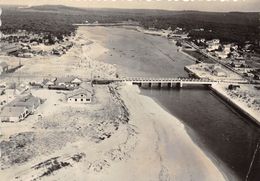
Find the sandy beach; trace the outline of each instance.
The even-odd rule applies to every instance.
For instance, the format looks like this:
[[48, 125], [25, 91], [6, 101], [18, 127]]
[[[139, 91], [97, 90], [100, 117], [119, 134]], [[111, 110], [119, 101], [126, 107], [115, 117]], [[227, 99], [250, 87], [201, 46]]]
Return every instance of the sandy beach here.
[[[133, 123], [138, 129], [140, 133], [140, 143], [136, 150], [141, 152], [134, 153], [135, 157], [139, 154], [140, 164], [143, 165], [144, 157], [143, 152], [150, 153], [146, 155], [149, 158], [158, 158], [150, 161], [147, 165], [150, 169], [149, 165], [155, 164], [158, 168], [153, 171], [158, 174], [157, 175], [158, 180], [224, 180], [223, 176], [206, 155], [202, 152], [200, 148], [194, 144], [185, 131], [184, 126], [179, 120], [164, 110], [150, 98], [137, 94], [138, 90], [132, 86], [125, 86], [122, 90], [122, 97], [130, 111], [131, 118], [133, 119]], [[144, 173], [147, 168], [144, 166], [144, 171], [140, 176]], [[148, 143], [142, 144], [143, 141], [147, 141]], [[143, 109], [139, 110], [141, 106]], [[156, 178], [156, 174], [155, 176], [152, 178]]]
[[[204, 152], [194, 143], [187, 133], [181, 121], [176, 118], [162, 108], [151, 98], [141, 95], [138, 88], [132, 85], [113, 85], [109, 86], [95, 86], [95, 101], [90, 105], [72, 106], [67, 104], [64, 97], [65, 92], [44, 90], [32, 90], [33, 94], [47, 100], [39, 109], [37, 114], [30, 116], [27, 120], [17, 123], [1, 124], [2, 134], [2, 141], [1, 146], [5, 146], [1, 165], [0, 178], [4, 180], [73, 180], [77, 181], [82, 180], [156, 180], [164, 181], [173, 180], [183, 181], [190, 180], [218, 181], [227, 179]], [[96, 40], [90, 45], [83, 46], [82, 58], [75, 56], [82, 52], [81, 46], [76, 46], [66, 55], [55, 60], [53, 57], [47, 61], [39, 58], [39, 62], [43, 69], [36, 69], [32, 59], [25, 62], [25, 66], [17, 72], [29, 77], [36, 73], [42, 76], [46, 75], [53, 76], [60, 74], [72, 74], [74, 71], [89, 78], [94, 71], [96, 76], [104, 77], [115, 76], [115, 65], [110, 65], [100, 60], [108, 50]], [[77, 38], [89, 39], [79, 30]], [[43, 115], [43, 119], [38, 119], [38, 113]], [[60, 65], [58, 73], [54, 67]], [[72, 65], [73, 71], [66, 72]], [[43, 71], [48, 68], [47, 72]]]
[[[58, 151], [56, 147], [50, 146], [48, 154], [42, 154], [29, 161], [24, 164], [6, 169], [0, 172], [1, 178], [5, 178], [5, 180], [31, 180], [42, 174], [44, 168], [36, 170], [31, 168], [38, 163], [58, 156], [62, 160], [70, 163], [71, 166], [60, 169], [47, 176], [41, 177], [41, 180], [130, 180], [213, 180], [225, 180], [224, 176], [220, 172], [213, 163], [191, 139], [186, 132], [183, 125], [180, 121], [164, 110], [150, 98], [140, 95], [137, 87], [130, 85], [118, 86], [119, 94], [129, 112], [129, 122], [125, 124], [119, 123], [119, 129], [113, 133], [111, 137], [100, 142], [95, 142], [87, 137], [76, 135], [76, 141], [74, 135], [76, 132], [72, 134], [70, 128], [68, 133], [71, 137], [66, 144], [61, 146]], [[76, 153], [85, 155], [83, 159], [78, 162], [69, 161], [69, 158]], [[27, 127], [32, 121], [36, 125], [40, 124], [32, 118], [29, 122], [20, 124], [27, 124]], [[85, 124], [91, 122], [88, 118]], [[51, 127], [46, 130], [52, 129], [56, 129]], [[63, 105], [64, 110], [67, 105]], [[37, 127], [33, 130], [37, 132]], [[24, 132], [29, 132], [25, 128]], [[49, 152], [53, 149], [53, 153]]]

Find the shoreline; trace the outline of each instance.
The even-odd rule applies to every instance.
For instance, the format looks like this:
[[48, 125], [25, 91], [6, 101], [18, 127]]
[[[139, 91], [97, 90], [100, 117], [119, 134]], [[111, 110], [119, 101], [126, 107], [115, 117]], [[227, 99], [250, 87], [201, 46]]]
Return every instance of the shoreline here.
[[226, 103], [234, 108], [236, 111], [250, 119], [250, 121], [254, 123], [255, 124], [257, 125], [255, 126], [260, 126], [260, 122], [259, 117], [256, 116], [251, 113], [244, 108], [237, 102], [231, 99], [222, 91], [215, 86], [209, 86], [210, 90], [212, 90], [214, 94], [215, 94], [220, 98], [226, 102], [224, 103]]
[[[250, 121], [254, 123], [258, 126], [260, 126], [260, 117], [255, 113], [250, 110], [246, 110], [247, 108], [243, 105], [241, 104], [244, 104], [238, 101], [232, 100], [221, 88], [219, 83], [217, 83], [209, 87], [209, 89], [215, 93], [218, 97], [225, 101], [225, 103], [226, 103], [234, 108], [236, 111], [250, 119]], [[192, 74], [194, 76], [198, 78], [202, 78], [196, 71], [192, 70], [186, 66], [184, 68], [186, 72], [187, 70], [188, 74]]]
[[172, 115], [172, 117], [176, 118], [180, 123], [184, 125], [184, 128], [186, 132], [192, 140], [194, 144], [196, 144], [203, 152], [213, 163], [220, 171], [226, 178], [224, 179], [229, 180], [231, 177], [232, 179], [230, 180], [237, 180], [237, 176], [233, 172], [222, 160], [218, 159], [216, 155], [212, 152], [202, 143], [200, 141], [197, 134], [192, 128], [185, 124], [186, 123], [179, 118], [174, 115], [163, 105], [155, 98], [153, 98], [141, 93], [141, 89], [140, 91], [140, 95], [148, 98], [152, 99], [152, 101], [160, 107], [167, 113]]
[[[224, 170], [229, 169], [221, 166], [219, 165], [221, 165], [214, 155], [213, 155], [208, 151], [201, 148], [192, 138], [183, 122], [173, 115], [165, 108], [159, 104], [155, 100], [150, 97], [143, 95], [140, 93], [140, 89], [136, 90], [138, 88], [129, 88], [129, 86], [127, 86], [127, 90], [123, 90], [129, 92], [126, 94], [136, 94], [134, 99], [138, 99], [138, 103], [141, 104], [149, 105], [149, 108], [152, 108], [151, 112], [152, 112], [157, 109], [157, 114], [163, 116], [167, 117], [167, 120], [165, 124], [164, 121], [166, 120], [159, 121], [161, 120], [156, 120], [159, 122], [163, 125], [168, 123], [168, 119], [171, 127], [172, 126], [177, 127], [178, 131], [176, 132], [182, 132], [180, 133], [182, 137], [179, 139], [184, 139], [185, 141], [183, 142], [189, 142], [189, 143], [188, 147], [192, 147], [192, 151], [190, 154], [194, 154], [193, 152], [200, 152], [200, 154], [199, 158], [203, 160], [203, 162], [207, 164], [206, 169], [210, 168], [212, 170], [208, 172], [204, 170], [207, 174], [209, 177], [213, 175], [217, 174], [222, 176], [223, 180], [227, 180], [231, 177], [235, 178], [236, 176], [231, 174], [230, 169], [225, 172]], [[130, 112], [130, 116], [132, 114], [136, 114], [136, 113], [132, 111], [130, 106], [128, 105], [131, 100], [127, 99], [123, 95], [123, 99], [127, 107], [129, 107]], [[173, 133], [171, 133], [170, 137], [177, 136]], [[175, 143], [171, 142], [170, 144], [177, 144], [179, 143]], [[146, 109], [145, 106], [143, 111], [146, 111], [147, 107]], [[214, 177], [219, 179], [222, 178], [220, 177]], [[190, 161], [191, 162], [193, 162], [192, 157]], [[227, 173], [230, 173], [229, 177], [227, 175]], [[208, 173], [212, 173], [213, 170], [214, 174], [210, 174]], [[129, 122], [132, 122], [131, 118]], [[181, 161], [185, 162], [185, 159]], [[125, 87], [122, 89], [126, 89]], [[135, 120], [133, 121], [137, 121], [139, 120]], [[135, 86], [130, 85], [133, 87]], [[183, 145], [178, 145], [181, 146]]]

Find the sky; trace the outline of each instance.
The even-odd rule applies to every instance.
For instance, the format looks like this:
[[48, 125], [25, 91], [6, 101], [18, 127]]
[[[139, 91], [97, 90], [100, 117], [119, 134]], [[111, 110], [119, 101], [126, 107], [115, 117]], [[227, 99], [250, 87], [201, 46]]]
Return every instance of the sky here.
[[117, 8], [138, 9], [155, 9], [178, 10], [190, 10], [209, 11], [220, 12], [233, 11], [260, 12], [260, 0], [0, 0], [0, 4], [5, 5], [7, 4], [12, 5], [30, 5], [55, 4], [71, 6], [77, 7], [96, 8]]

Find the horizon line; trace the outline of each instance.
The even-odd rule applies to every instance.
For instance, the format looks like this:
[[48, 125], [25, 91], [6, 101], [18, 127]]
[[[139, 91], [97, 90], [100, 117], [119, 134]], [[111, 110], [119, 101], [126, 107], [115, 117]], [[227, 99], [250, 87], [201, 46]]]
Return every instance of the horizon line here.
[[217, 13], [260, 13], [260, 11], [219, 11], [201, 10], [185, 9], [179, 10], [169, 9], [145, 8], [130, 8], [122, 7], [124, 8], [116, 7], [84, 7], [68, 5], [58, 4], [48, 4], [32, 5], [10, 4], [0, 4], [0, 9], [2, 5], [3, 6], [12, 6], [17, 7], [22, 6], [20, 7], [25, 7], [32, 8], [30, 7], [48, 6], [62, 6], [71, 8], [75, 8], [83, 10], [86, 9], [101, 9], [122, 10], [156, 10], [160, 11], [177, 12], [187, 11], [192, 12], [200, 12]]

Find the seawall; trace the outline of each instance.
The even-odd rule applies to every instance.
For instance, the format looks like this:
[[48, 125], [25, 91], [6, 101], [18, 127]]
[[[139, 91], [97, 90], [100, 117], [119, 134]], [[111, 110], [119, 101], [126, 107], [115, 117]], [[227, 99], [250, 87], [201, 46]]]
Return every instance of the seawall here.
[[[254, 116], [251, 114], [241, 106], [237, 103], [234, 101], [229, 97], [222, 93], [221, 91], [214, 87], [214, 84], [213, 86], [209, 86], [210, 90], [211, 90], [218, 96], [232, 107], [235, 109], [244, 116], [248, 118], [257, 125], [260, 126], [260, 119], [256, 116]], [[188, 72], [188, 74], [193, 76], [194, 77], [199, 78], [203, 78], [196, 74], [196, 72], [192, 71], [187, 67], [183, 68]]]
[[253, 122], [259, 126], [260, 126], [260, 120], [258, 119], [247, 111], [234, 101], [232, 99], [225, 95], [220, 91], [213, 86], [209, 86], [210, 90], [211, 90], [223, 100], [238, 111], [240, 113], [244, 116], [248, 118]]

